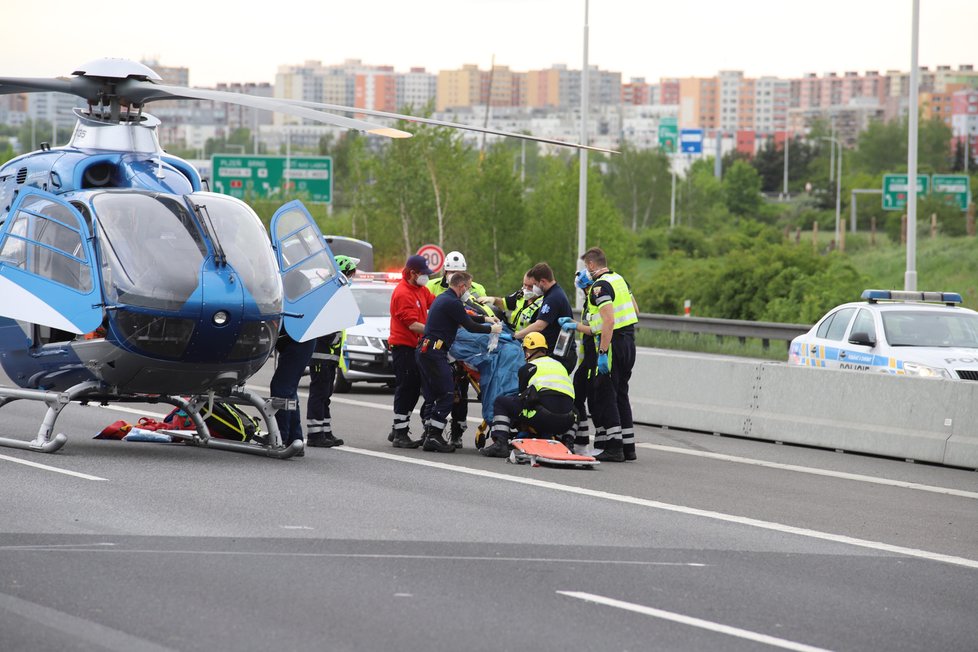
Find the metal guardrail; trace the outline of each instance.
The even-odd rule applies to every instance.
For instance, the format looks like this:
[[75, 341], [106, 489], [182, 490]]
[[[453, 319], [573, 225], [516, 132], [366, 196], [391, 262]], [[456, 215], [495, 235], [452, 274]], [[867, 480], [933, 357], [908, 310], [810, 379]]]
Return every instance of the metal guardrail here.
[[742, 338], [756, 338], [764, 340], [781, 340], [788, 341], [810, 330], [810, 325], [711, 318], [692, 317], [656, 314], [640, 314], [637, 327], [645, 329], [692, 333], [710, 334]]
[[639, 315], [638, 328], [674, 332], [706, 334], [729, 337], [761, 339], [765, 345], [771, 340], [780, 340], [789, 342], [794, 338], [809, 331], [810, 325], [698, 317], [643, 313]]

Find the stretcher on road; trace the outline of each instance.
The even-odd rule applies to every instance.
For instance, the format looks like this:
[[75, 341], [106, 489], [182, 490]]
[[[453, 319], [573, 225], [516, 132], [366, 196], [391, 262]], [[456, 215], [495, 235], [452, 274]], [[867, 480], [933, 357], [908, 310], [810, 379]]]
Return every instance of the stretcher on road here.
[[572, 453], [563, 443], [550, 439], [526, 439], [518, 438], [511, 442], [513, 449], [508, 460], [512, 464], [528, 464], [532, 466], [551, 465], [592, 468], [601, 463], [593, 457]]

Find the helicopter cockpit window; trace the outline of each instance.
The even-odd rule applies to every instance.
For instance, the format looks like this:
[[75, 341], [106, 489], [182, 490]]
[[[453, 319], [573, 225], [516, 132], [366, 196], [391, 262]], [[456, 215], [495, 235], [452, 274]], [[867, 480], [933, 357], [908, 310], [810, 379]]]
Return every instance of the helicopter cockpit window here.
[[16, 216], [0, 255], [0, 259], [25, 271], [66, 286], [86, 294], [93, 288], [81, 232], [76, 227], [78, 220], [65, 206], [41, 197], [29, 197], [23, 203]]
[[298, 211], [291, 211], [282, 215], [276, 226], [276, 235], [280, 242], [281, 267], [284, 272], [283, 282], [286, 298], [291, 301], [298, 298], [332, 278], [334, 274], [334, 268], [321, 237], [309, 223], [305, 215]]
[[237, 274], [243, 285], [255, 301], [262, 314], [280, 313], [282, 309], [280, 278], [267, 233], [259, 217], [244, 203], [229, 197], [193, 194], [188, 199], [200, 205], [205, 209], [230, 266]]
[[94, 196], [92, 203], [97, 223], [103, 270], [103, 284], [108, 301], [166, 310], [177, 310], [183, 306], [199, 285], [201, 266], [207, 253], [203, 239], [190, 212], [180, 197], [157, 194], [125, 192], [121, 193], [105, 192]]

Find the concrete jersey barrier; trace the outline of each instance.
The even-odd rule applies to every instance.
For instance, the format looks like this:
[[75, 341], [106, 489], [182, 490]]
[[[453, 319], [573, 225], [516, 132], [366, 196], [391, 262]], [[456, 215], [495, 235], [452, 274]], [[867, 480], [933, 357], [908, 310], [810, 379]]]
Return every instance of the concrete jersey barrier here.
[[978, 383], [790, 366], [785, 363], [639, 348], [630, 389], [635, 422], [667, 427], [747, 437], [902, 458], [968, 468], [978, 468]]

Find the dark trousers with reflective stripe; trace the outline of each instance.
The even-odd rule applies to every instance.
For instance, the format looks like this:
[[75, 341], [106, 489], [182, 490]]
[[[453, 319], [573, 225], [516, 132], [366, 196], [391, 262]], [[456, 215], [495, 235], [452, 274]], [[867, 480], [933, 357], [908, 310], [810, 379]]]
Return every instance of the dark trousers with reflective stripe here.
[[[310, 362], [310, 379], [306, 418], [308, 433], [321, 432], [332, 432], [330, 405], [339, 361], [313, 358]], [[325, 350], [320, 351], [321, 346], [317, 344], [315, 354], [323, 354], [330, 355], [330, 346], [324, 346]]]
[[[395, 376], [394, 411], [394, 429], [408, 429], [411, 415], [422, 393], [422, 381], [414, 347], [403, 345], [391, 346], [392, 364]], [[426, 401], [422, 406], [421, 411], [423, 420], [427, 418], [428, 406]]]
[[594, 409], [593, 384], [590, 377], [594, 372], [596, 361], [596, 352], [585, 347], [584, 355], [573, 376], [573, 382], [575, 397], [574, 405], [577, 416], [577, 430], [575, 436], [575, 445], [583, 447], [589, 445], [589, 434], [587, 405], [591, 407], [593, 413]]
[[[299, 400], [297, 393], [299, 382], [310, 360], [315, 347], [315, 339], [300, 343], [290, 339], [279, 347], [277, 365], [269, 385], [271, 397]], [[278, 410], [275, 415], [283, 443], [288, 446], [292, 441], [303, 439], [301, 424], [301, 416], [297, 401], [295, 410]]]
[[556, 414], [549, 411], [544, 406], [538, 406], [533, 416], [527, 417], [522, 414], [525, 408], [524, 400], [518, 396], [502, 395], [496, 398], [493, 405], [494, 415], [491, 436], [495, 439], [505, 443], [509, 440], [511, 428], [524, 433], [527, 438], [548, 438], [552, 436], [559, 437], [567, 432], [573, 427], [575, 418], [573, 413]]
[[624, 446], [625, 452], [635, 452], [633, 416], [629, 399], [629, 384], [635, 361], [636, 351], [633, 333], [623, 333], [616, 331], [612, 337], [611, 348], [611, 368], [609, 374], [597, 374], [592, 377], [593, 391], [594, 395], [593, 416], [596, 428], [604, 428], [608, 449], [618, 448], [620, 441]]
[[447, 418], [453, 408], [455, 384], [453, 370], [447, 359], [447, 351], [443, 349], [437, 350], [430, 348], [423, 353], [419, 347], [416, 354], [421, 374], [422, 392], [426, 402], [431, 406], [428, 414], [431, 425], [442, 431], [445, 427]]

